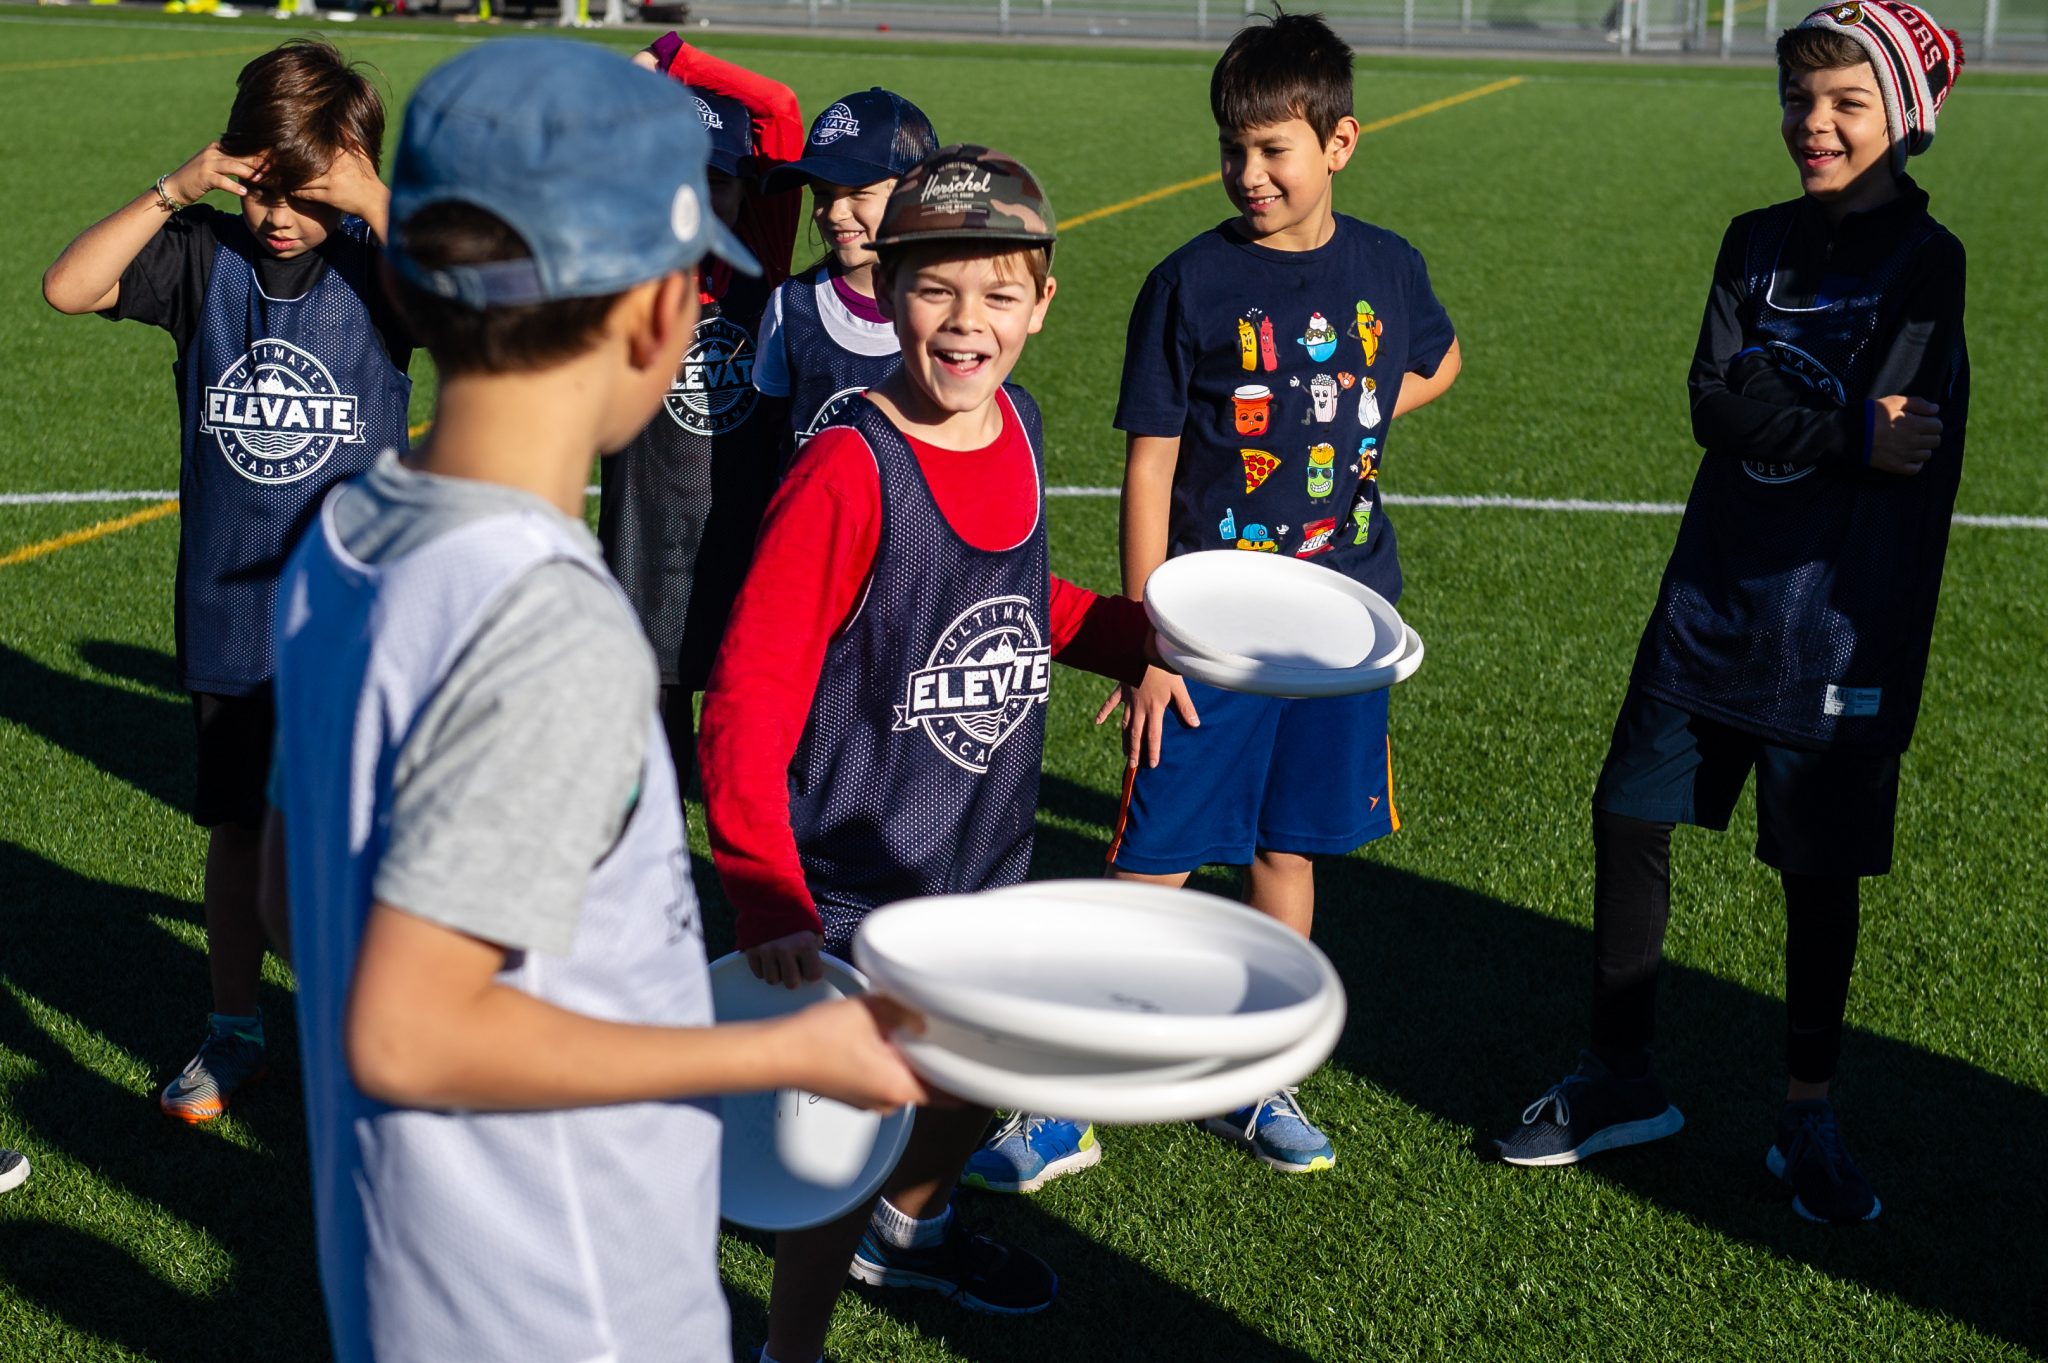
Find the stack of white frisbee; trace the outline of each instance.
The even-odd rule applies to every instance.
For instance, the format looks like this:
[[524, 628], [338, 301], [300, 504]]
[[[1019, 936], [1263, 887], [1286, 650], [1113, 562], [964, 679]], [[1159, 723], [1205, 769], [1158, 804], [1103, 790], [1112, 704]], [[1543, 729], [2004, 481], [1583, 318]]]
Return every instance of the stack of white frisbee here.
[[854, 958], [875, 987], [918, 1009], [927, 1021], [923, 1035], [897, 1034], [899, 1047], [926, 1082], [974, 1103], [1104, 1123], [1148, 1123], [1198, 1119], [1233, 1111], [1303, 1079], [1327, 1058], [1345, 1025], [1345, 997], [1335, 970], [1318, 948], [1286, 927], [1240, 904], [1191, 891], [1109, 880], [1035, 882], [988, 894], [924, 898], [890, 905], [869, 915], [854, 938]]
[[[770, 1091], [722, 1098], [721, 1215], [736, 1224], [767, 1231], [797, 1230], [820, 1225], [864, 1204], [880, 1187], [899, 1159], [910, 1133], [914, 1112], [909, 1106], [883, 1117], [800, 1089]], [[761, 1020], [792, 1013], [810, 1005], [867, 992], [867, 981], [855, 970], [830, 955], [823, 955], [824, 979], [790, 988], [756, 979], [743, 954], [735, 952], [719, 959], [709, 967], [714, 1016], [721, 1023]]]
[[1382, 689], [1409, 678], [1421, 664], [1424, 652], [1421, 639], [1383, 596], [1339, 573], [1296, 558], [1231, 549], [1195, 552], [1170, 559], [1153, 572], [1145, 585], [1144, 602], [1166, 663], [1181, 674], [1226, 690], [1295, 698], [1357, 694]]

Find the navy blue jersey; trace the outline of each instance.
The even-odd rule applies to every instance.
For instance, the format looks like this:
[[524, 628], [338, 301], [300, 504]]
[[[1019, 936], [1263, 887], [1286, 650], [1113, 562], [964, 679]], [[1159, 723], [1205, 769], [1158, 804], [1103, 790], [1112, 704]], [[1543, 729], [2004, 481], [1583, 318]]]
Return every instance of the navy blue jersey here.
[[900, 346], [892, 327], [856, 317], [837, 296], [829, 270], [821, 268], [808, 276], [787, 280], [776, 289], [763, 319], [763, 361], [756, 371], [755, 383], [765, 393], [788, 397], [788, 418], [797, 446], [851, 411], [854, 399], [900, 367]]
[[272, 615], [282, 565], [332, 485], [367, 468], [383, 449], [406, 450], [410, 380], [379, 334], [368, 300], [380, 294], [375, 239], [360, 219], [344, 218], [316, 252], [323, 263], [302, 293], [271, 297], [258, 274], [259, 248], [239, 216], [212, 215], [217, 240], [189, 341], [177, 364], [182, 428], [181, 533], [177, 596], [177, 644], [181, 684], [194, 691], [247, 695], [269, 681], [273, 672]]
[[858, 432], [874, 455], [880, 476], [882, 527], [866, 598], [829, 646], [804, 734], [789, 772], [792, 823], [804, 873], [831, 945], [843, 943], [865, 912], [898, 899], [929, 894], [974, 892], [1023, 881], [1030, 860], [1050, 677], [1049, 562], [1044, 516], [1042, 434], [1036, 405], [1020, 388], [1003, 390], [1030, 442], [1039, 473], [1038, 513], [1030, 533], [1010, 550], [986, 551], [962, 541], [936, 505], [911, 446], [875, 405], [861, 400], [840, 423]]
[[702, 690], [746, 570], [788, 441], [783, 400], [762, 395], [751, 382], [758, 357], [757, 326], [768, 293], [759, 281], [735, 274], [724, 298], [707, 304], [661, 410], [629, 445], [601, 463], [599, 538], [609, 567], [630, 598], [656, 655], [664, 683]]
[[[1817, 205], [1802, 199], [1738, 217], [1725, 236], [1692, 377], [1695, 431], [1705, 450], [1635, 666], [1636, 684], [1661, 699], [1787, 745], [1905, 749], [1916, 719], [1964, 446], [1970, 376], [1962, 328], [1964, 264], [1960, 243], [1927, 214], [1925, 196], [1908, 182], [1899, 200], [1834, 226]], [[1901, 477], [1868, 468], [1871, 399], [1901, 393], [1937, 402], [1944, 427], [1941, 447], [1918, 475]]]
[[1116, 426], [1129, 434], [1179, 438], [1167, 554], [1228, 547], [1313, 558], [1397, 600], [1402, 586], [1393, 528], [1381, 509], [1378, 478], [1404, 374], [1432, 375], [1456, 338], [1417, 250], [1391, 232], [1339, 214], [1331, 241], [1309, 252], [1279, 251], [1245, 239], [1230, 222], [1204, 233], [1163, 261], [1145, 282], [1131, 316]]

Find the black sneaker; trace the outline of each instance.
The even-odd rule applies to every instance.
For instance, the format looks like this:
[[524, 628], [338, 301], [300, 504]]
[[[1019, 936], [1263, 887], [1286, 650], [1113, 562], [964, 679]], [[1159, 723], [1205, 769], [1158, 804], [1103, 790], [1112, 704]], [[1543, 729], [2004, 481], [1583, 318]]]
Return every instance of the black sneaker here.
[[948, 1220], [944, 1241], [932, 1246], [906, 1250], [885, 1242], [869, 1225], [848, 1271], [859, 1281], [875, 1286], [912, 1287], [937, 1291], [969, 1310], [991, 1314], [1016, 1315], [1036, 1313], [1049, 1307], [1057, 1293], [1058, 1278], [1050, 1267], [1029, 1252], [1002, 1244], [980, 1229], [965, 1226], [957, 1210]]
[[1581, 1052], [1580, 1067], [1524, 1109], [1519, 1127], [1508, 1136], [1495, 1142], [1505, 1163], [1527, 1166], [1572, 1165], [1601, 1152], [1672, 1136], [1685, 1122], [1652, 1073], [1635, 1080], [1613, 1075], [1591, 1052]]
[[1848, 1223], [1876, 1219], [1882, 1207], [1872, 1188], [1844, 1148], [1830, 1102], [1825, 1099], [1785, 1102], [1780, 1110], [1775, 1139], [1765, 1158], [1771, 1173], [1794, 1189], [1793, 1210], [1807, 1220], [1824, 1223]]
[[14, 1150], [0, 1149], [0, 1192], [9, 1191], [26, 1181], [29, 1174], [29, 1163], [25, 1156]]

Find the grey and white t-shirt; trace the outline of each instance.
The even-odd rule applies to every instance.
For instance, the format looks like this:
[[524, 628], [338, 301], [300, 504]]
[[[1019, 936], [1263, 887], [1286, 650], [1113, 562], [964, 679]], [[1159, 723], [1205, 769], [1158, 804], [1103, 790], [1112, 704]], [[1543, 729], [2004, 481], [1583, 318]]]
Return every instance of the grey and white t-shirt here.
[[497, 982], [563, 1009], [611, 1021], [670, 1026], [709, 1024], [709, 993], [675, 776], [654, 708], [653, 662], [586, 529], [538, 499], [477, 483], [422, 477], [389, 460], [330, 499], [280, 581], [276, 803], [284, 815], [301, 1048], [321, 1274], [335, 1353], [344, 1363], [434, 1363], [454, 1357], [620, 1363], [729, 1358], [729, 1327], [716, 1264], [718, 1120], [709, 1103], [651, 1102], [537, 1112], [436, 1111], [387, 1107], [357, 1089], [346, 1062], [346, 1006], [369, 910], [376, 900], [505, 947]]

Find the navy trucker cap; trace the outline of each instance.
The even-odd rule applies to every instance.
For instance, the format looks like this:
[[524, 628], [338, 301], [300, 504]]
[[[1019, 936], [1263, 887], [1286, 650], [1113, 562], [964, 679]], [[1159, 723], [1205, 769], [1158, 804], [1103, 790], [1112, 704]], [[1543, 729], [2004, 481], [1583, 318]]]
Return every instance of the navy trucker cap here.
[[745, 172], [754, 154], [751, 112], [738, 99], [690, 86], [689, 92], [699, 120], [709, 138], [709, 166], [729, 176], [740, 176]]
[[850, 94], [825, 109], [812, 123], [801, 159], [776, 168], [764, 178], [763, 191], [772, 193], [797, 187], [806, 180], [856, 187], [899, 176], [939, 147], [929, 119], [912, 102], [893, 92], [875, 86], [867, 91]]
[[[711, 144], [689, 92], [665, 76], [642, 70], [615, 51], [580, 42], [550, 39], [498, 39], [485, 42], [435, 68], [421, 82], [406, 107], [393, 173], [389, 259], [404, 279], [428, 292], [479, 309], [612, 294], [715, 255], [746, 275], [759, 275], [761, 266], [711, 212], [706, 176]], [[499, 217], [518, 234], [531, 253], [529, 259], [429, 268], [409, 259], [404, 225], [421, 209], [444, 202], [467, 203]]]

